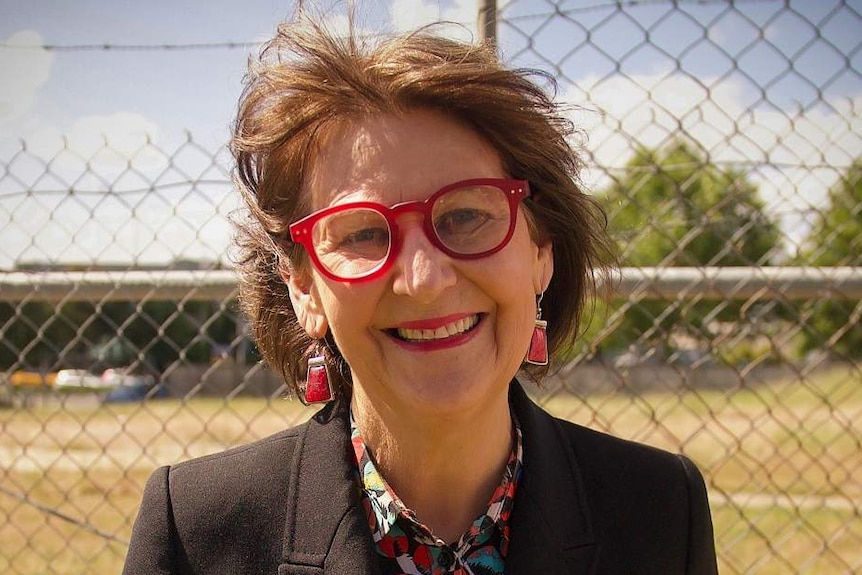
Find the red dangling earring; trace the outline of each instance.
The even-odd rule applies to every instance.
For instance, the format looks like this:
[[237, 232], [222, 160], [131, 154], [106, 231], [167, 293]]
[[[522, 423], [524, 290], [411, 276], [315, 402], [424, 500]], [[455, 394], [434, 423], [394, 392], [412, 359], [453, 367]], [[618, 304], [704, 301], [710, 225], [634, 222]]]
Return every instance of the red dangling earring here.
[[304, 404], [327, 403], [333, 399], [333, 392], [326, 359], [322, 354], [309, 359], [307, 370], [307, 377], [304, 390]]
[[549, 361], [546, 327], [547, 329], [547, 321], [541, 319], [542, 314], [541, 307], [542, 294], [538, 294], [536, 319], [526, 360], [527, 364], [542, 366], [548, 365]]

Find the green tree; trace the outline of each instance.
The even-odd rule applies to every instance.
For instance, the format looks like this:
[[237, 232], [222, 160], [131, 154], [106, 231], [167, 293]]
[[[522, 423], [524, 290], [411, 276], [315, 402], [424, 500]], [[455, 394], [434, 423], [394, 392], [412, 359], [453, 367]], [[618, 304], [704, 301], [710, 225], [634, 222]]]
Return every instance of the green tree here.
[[[818, 213], [798, 260], [802, 265], [825, 266], [862, 266], [862, 158], [858, 158], [846, 171], [842, 178], [830, 189], [826, 206]], [[846, 299], [833, 299], [806, 303], [799, 310], [800, 317], [807, 318], [806, 327], [803, 331], [802, 347], [804, 352], [827, 347], [833, 352], [844, 357], [862, 358], [862, 330], [859, 317], [862, 312], [862, 302]]]
[[9, 368], [48, 371], [71, 366], [96, 370], [142, 362], [145, 370], [162, 371], [176, 362], [206, 363], [210, 361], [212, 347], [217, 344], [230, 345], [236, 336], [237, 319], [230, 306], [207, 301], [190, 301], [182, 302], [160, 301], [142, 302], [112, 301], [99, 304], [88, 302], [68, 302], [59, 306], [45, 302], [29, 302], [21, 304], [0, 303], [0, 370]]
[[73, 303], [60, 306], [45, 302], [25, 302], [12, 304], [4, 303], [0, 305], [0, 369], [8, 369], [13, 366], [17, 369], [44, 371], [54, 370], [64, 361], [80, 362], [85, 346], [78, 334], [77, 330], [82, 320], [81, 306]]
[[143, 359], [151, 369], [161, 372], [176, 362], [207, 363], [210, 358], [211, 341], [207, 337], [203, 326], [210, 316], [217, 311], [217, 307], [209, 302], [190, 301], [184, 302], [160, 301], [142, 302], [112, 302], [104, 304], [100, 311], [108, 327], [105, 333], [111, 338], [103, 343], [103, 348], [119, 347], [124, 350], [132, 350], [135, 357], [129, 359]]
[[[618, 241], [622, 266], [731, 266], [770, 265], [780, 239], [779, 228], [766, 214], [756, 186], [742, 172], [713, 165], [690, 144], [678, 141], [663, 149], [638, 151], [617, 179], [604, 193], [611, 233]], [[641, 302], [620, 313], [613, 307], [608, 314], [617, 318], [615, 330], [601, 345], [606, 349], [620, 349], [635, 341], [661, 346], [663, 352], [673, 349], [670, 334], [683, 330], [691, 336], [703, 340], [710, 320], [732, 321], [739, 318], [739, 306], [728, 303], [706, 302], [669, 306], [667, 302]]]
[[664, 150], [639, 150], [628, 164], [622, 176], [605, 193], [613, 233], [619, 242], [624, 265], [643, 266], [729, 266], [768, 265], [780, 238], [778, 229], [765, 213], [757, 188], [740, 172], [711, 165], [689, 144], [678, 142]]

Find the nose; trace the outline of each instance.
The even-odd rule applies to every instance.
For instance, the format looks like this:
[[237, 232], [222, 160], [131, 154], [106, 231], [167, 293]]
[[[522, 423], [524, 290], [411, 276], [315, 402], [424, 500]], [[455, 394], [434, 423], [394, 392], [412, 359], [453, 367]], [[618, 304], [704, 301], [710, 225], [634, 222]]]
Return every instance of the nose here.
[[455, 285], [457, 276], [450, 257], [434, 246], [426, 236], [420, 222], [414, 222], [414, 225], [401, 225], [402, 239], [402, 246], [393, 266], [395, 275], [393, 282], [394, 293], [411, 297], [422, 303], [431, 303], [445, 290]]

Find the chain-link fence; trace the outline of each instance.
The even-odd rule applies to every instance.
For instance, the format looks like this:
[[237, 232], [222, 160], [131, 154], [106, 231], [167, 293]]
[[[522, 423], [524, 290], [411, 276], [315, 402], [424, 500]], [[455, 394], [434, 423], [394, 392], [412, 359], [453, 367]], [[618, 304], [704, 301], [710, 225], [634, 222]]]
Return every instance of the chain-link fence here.
[[[502, 56], [514, 65], [543, 68], [557, 79], [559, 99], [572, 103], [572, 119], [584, 128], [585, 184], [605, 203], [625, 267], [611, 299], [597, 303], [586, 333], [561, 370], [532, 392], [554, 413], [592, 427], [690, 455], [707, 476], [721, 573], [853, 573], [862, 570], [862, 95], [862, 7], [858, 2], [704, 1], [550, 2], [512, 0], [485, 14], [485, 30], [495, 30]], [[208, 149], [191, 136], [172, 145], [146, 140], [124, 147], [105, 138], [85, 145], [65, 138], [41, 147], [5, 140], [0, 149], [0, 330], [0, 571], [7, 573], [93, 573], [119, 570], [145, 478], [154, 467], [252, 440], [302, 420], [309, 412], [285, 398], [279, 379], [259, 364], [235, 305], [235, 278], [230, 268], [227, 215], [235, 206], [225, 149]]]

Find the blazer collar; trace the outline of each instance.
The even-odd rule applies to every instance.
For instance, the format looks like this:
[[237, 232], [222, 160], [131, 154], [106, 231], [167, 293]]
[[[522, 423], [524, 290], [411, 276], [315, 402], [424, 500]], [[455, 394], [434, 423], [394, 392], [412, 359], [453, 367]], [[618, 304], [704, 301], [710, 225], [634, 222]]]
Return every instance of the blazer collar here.
[[377, 573], [379, 569], [373, 542], [355, 484], [353, 455], [350, 451], [348, 420], [347, 416], [348, 402], [340, 401], [327, 406], [311, 418], [302, 429], [294, 455], [287, 504], [287, 521], [284, 532], [282, 562], [278, 570], [279, 575], [303, 575], [322, 574], [367, 575]]
[[[340, 401], [325, 407], [302, 428], [293, 457], [287, 505], [287, 521], [284, 532], [282, 565], [278, 569], [279, 575], [320, 575], [328, 573], [342, 575], [366, 575], [379, 573], [377, 555], [355, 484], [353, 455], [350, 450], [349, 437], [348, 402]], [[506, 573], [523, 575], [536, 573], [586, 575], [594, 573], [598, 555], [581, 478], [574, 455], [562, 435], [558, 422], [531, 401], [518, 382], [514, 381], [510, 388], [510, 404], [522, 428], [524, 445], [524, 466], [511, 519], [512, 538], [506, 562]]]
[[598, 547], [593, 531], [582, 480], [574, 454], [565, 439], [557, 421], [529, 399], [519, 383], [515, 380], [510, 388], [510, 403], [522, 429], [524, 445], [524, 467], [511, 518], [511, 545], [506, 561], [506, 572], [514, 574], [546, 573], [550, 574], [587, 575], [596, 572], [598, 556]]

